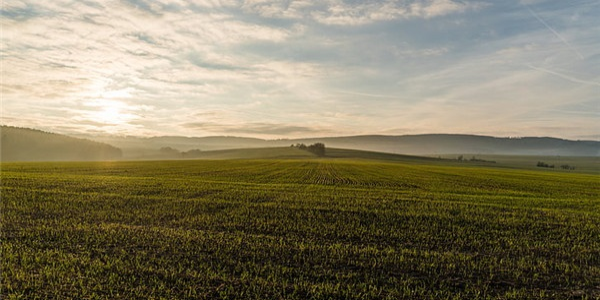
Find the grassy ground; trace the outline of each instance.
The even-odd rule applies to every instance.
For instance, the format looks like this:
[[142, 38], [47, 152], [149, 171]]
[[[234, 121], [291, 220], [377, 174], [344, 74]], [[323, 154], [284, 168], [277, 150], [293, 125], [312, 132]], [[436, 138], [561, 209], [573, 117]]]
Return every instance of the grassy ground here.
[[598, 175], [429, 164], [317, 159], [295, 160], [229, 160], [81, 163], [2, 163], [1, 239], [1, 299], [594, 299], [600, 297], [600, 190]]

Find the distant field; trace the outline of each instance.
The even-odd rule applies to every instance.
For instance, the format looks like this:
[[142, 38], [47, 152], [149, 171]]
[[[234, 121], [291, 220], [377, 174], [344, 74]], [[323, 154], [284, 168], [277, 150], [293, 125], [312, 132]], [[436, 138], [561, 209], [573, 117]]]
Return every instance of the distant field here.
[[[545, 171], [575, 173], [600, 174], [600, 157], [536, 156], [496, 155], [461, 154], [449, 154], [431, 157], [367, 151], [347, 149], [327, 148], [327, 158], [334, 159], [365, 160], [369, 160], [404, 163], [409, 164], [430, 164], [450, 166], [469, 167], [510, 168]], [[225, 150], [205, 151], [193, 159], [250, 159], [273, 158], [287, 159], [314, 158], [314, 154], [296, 148], [286, 147], [278, 147], [274, 148], [258, 148]], [[539, 161], [555, 166], [553, 168], [540, 168], [536, 166]], [[561, 169], [564, 164], [574, 168], [566, 170]], [[462, 163], [455, 160], [460, 156], [464, 157]], [[471, 161], [474, 157], [478, 161]]]
[[[462, 156], [467, 160], [474, 158], [490, 161], [495, 161], [497, 164], [486, 164], [490, 166], [505, 168], [507, 167], [512, 168], [536, 170], [541, 170], [561, 172], [581, 173], [600, 174], [600, 156], [590, 157], [585, 157], [553, 156], [529, 156], [507, 155], [478, 155], [466, 154]], [[543, 162], [549, 165], [553, 165], [555, 168], [540, 168], [536, 166], [538, 162]], [[457, 154], [453, 155], [442, 155], [441, 157], [445, 159], [455, 159], [461, 154]], [[572, 170], [564, 170], [561, 168], [564, 164], [575, 168]]]
[[195, 160], [139, 162], [33, 163], [2, 163], [0, 299], [597, 299], [600, 295], [600, 183], [599, 175], [541, 170], [504, 169], [408, 157], [390, 162], [376, 161], [377, 157], [355, 160], [332, 150], [337, 159], [304, 158], [259, 160]]

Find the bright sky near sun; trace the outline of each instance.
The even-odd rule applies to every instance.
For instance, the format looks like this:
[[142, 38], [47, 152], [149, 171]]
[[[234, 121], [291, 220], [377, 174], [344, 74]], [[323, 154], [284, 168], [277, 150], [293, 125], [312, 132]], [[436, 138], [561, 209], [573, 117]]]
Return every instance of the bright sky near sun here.
[[3, 0], [1, 20], [2, 124], [70, 134], [167, 135], [203, 136], [220, 135], [283, 138], [371, 134], [463, 133], [502, 136], [552, 136], [573, 139], [600, 139], [600, 0], [369, 0], [204, 0], [190, 1], [168, 0], [70, 0], [36, 1]]

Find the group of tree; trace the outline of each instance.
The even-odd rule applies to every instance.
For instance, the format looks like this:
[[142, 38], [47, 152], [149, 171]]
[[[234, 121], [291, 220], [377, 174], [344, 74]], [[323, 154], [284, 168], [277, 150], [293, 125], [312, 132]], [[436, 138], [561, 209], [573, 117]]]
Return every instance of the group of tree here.
[[[550, 168], [555, 168], [555, 166], [553, 165], [548, 164], [538, 160], [537, 167]], [[566, 170], [575, 170], [575, 166], [573, 166], [566, 164], [564, 164], [560, 166], [561, 169]]]
[[321, 157], [325, 156], [326, 150], [325, 145], [322, 143], [318, 143], [312, 144], [308, 146], [302, 143], [297, 143], [299, 144], [291, 145], [291, 147], [295, 147], [299, 149], [308, 151], [316, 155]]
[[458, 161], [463, 162], [463, 161], [478, 162], [492, 163], [496, 163], [496, 161], [488, 160], [477, 158], [474, 156], [473, 155], [470, 159], [466, 159], [463, 155], [459, 155], [457, 158]]
[[193, 149], [186, 151], [180, 151], [174, 148], [170, 147], [162, 147], [159, 151], [161, 155], [162, 156], [168, 158], [196, 158], [201, 156], [203, 152], [199, 149]]
[[555, 166], [554, 165], [550, 165], [544, 162], [540, 161], [539, 160], [536, 166], [538, 167], [545, 168], [555, 168]]

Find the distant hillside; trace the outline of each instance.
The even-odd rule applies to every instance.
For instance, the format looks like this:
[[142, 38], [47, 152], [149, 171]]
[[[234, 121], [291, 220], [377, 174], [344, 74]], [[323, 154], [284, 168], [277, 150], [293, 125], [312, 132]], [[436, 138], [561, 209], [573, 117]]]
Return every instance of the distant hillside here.
[[0, 138], [1, 150], [0, 156], [2, 162], [11, 161], [77, 161], [100, 160], [113, 160], [121, 158], [122, 154], [120, 149], [107, 144], [84, 139], [82, 139], [30, 129], [5, 126], [1, 126], [1, 140]]
[[200, 149], [204, 151], [249, 148], [262, 148], [273, 146], [269, 141], [255, 138], [229, 137], [189, 137], [173, 136], [151, 137], [147, 138], [143, 137], [128, 136], [124, 137], [112, 137], [87, 137], [94, 140], [117, 146], [125, 151], [139, 151], [144, 152], [149, 149], [155, 150], [166, 147], [169, 147], [183, 151], [195, 149]]
[[426, 155], [457, 154], [491, 154], [514, 155], [551, 155], [574, 156], [600, 156], [600, 142], [594, 141], [576, 141], [545, 137], [501, 138], [487, 136], [444, 134], [427, 134], [425, 135], [385, 136], [372, 135], [368, 136], [340, 137], [317, 139], [310, 139], [297, 141], [304, 143], [310, 143], [318, 140], [330, 146], [334, 147], [394, 153]]
[[413, 155], [473, 154], [531, 155], [542, 156], [600, 156], [600, 142], [594, 141], [576, 141], [545, 137], [501, 138], [471, 135], [439, 134], [422, 135], [386, 136], [377, 135], [321, 138], [314, 138], [287, 140], [266, 140], [250, 138], [228, 137], [155, 137], [151, 138], [129, 137], [110, 137], [96, 138], [96, 140], [114, 145], [123, 149], [125, 156], [133, 156], [137, 152], [142, 153], [148, 149], [158, 150], [163, 147], [170, 147], [183, 151], [194, 149], [199, 149], [203, 151], [248, 148], [282, 147], [297, 143], [312, 144], [320, 141], [330, 148], [339, 148]]

